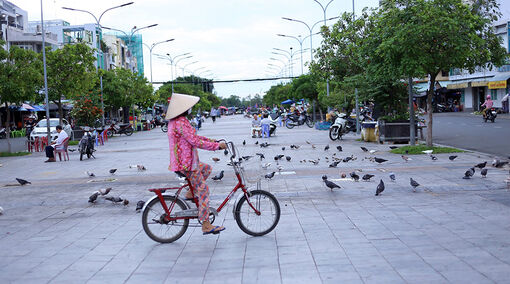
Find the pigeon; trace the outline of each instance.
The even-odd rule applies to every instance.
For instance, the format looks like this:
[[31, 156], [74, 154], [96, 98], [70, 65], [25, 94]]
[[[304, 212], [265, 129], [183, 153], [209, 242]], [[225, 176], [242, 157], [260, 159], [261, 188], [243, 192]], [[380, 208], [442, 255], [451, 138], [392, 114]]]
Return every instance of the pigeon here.
[[265, 178], [270, 180], [274, 177], [275, 173], [276, 172], [272, 172], [268, 174], [267, 174], [264, 176]]
[[414, 180], [415, 179], [410, 178], [410, 184], [413, 188], [414, 191], [416, 191], [416, 188], [421, 185]]
[[355, 172], [351, 172], [353, 173], [350, 173], [350, 177], [355, 181], [357, 181], [355, 182], [359, 181], [359, 174], [358, 176]]
[[338, 166], [339, 162], [337, 161], [334, 162], [329, 165], [330, 168], [336, 168]]
[[481, 175], [483, 178], [487, 178], [486, 177], [488, 170], [489, 169], [485, 168], [481, 170]]
[[16, 179], [21, 186], [23, 186], [27, 184], [31, 184], [32, 183], [28, 181], [23, 179], [17, 178]]
[[109, 173], [113, 175], [117, 170], [118, 169], [111, 169], [110, 168]]
[[376, 150], [369, 150], [369, 153], [372, 154], [376, 153], [378, 151]]
[[384, 183], [381, 178], [380, 182], [377, 187], [376, 190], [375, 196], [377, 196], [381, 194], [384, 191], [385, 187]]
[[324, 151], [328, 151], [330, 147], [329, 144], [325, 146]]
[[275, 162], [276, 161], [277, 161], [284, 157], [284, 155], [280, 154], [274, 157]]
[[272, 163], [267, 163], [263, 165], [262, 166], [263, 169], [267, 169], [271, 164]]
[[352, 157], [347, 157], [343, 159], [342, 162], [348, 162], [353, 159], [352, 158]]
[[123, 200], [122, 198], [118, 197], [113, 197], [109, 196], [111, 197], [106, 197], [105, 199], [112, 202], [117, 203], [122, 202]]
[[89, 177], [95, 177], [95, 174], [91, 172], [87, 171], [84, 173]]
[[100, 194], [100, 193], [96, 191], [96, 192], [92, 194], [89, 198], [88, 202], [90, 203], [94, 203], [97, 199], [97, 198]]
[[407, 150], [405, 150], [405, 154], [408, 155], [409, 153], [409, 151]]
[[126, 206], [129, 204], [129, 201], [126, 199], [123, 200], [123, 205]]
[[455, 155], [451, 155], [450, 157], [449, 155], [449, 160], [452, 161], [456, 159], [458, 157]]
[[221, 170], [219, 174], [213, 177], [212, 176], [212, 180], [219, 181], [224, 177], [224, 170]]
[[258, 145], [259, 143], [259, 141], [257, 141], [256, 140], [255, 145]]
[[220, 160], [220, 159], [216, 157], [214, 157], [211, 159], [215, 162], [221, 161]]
[[433, 155], [430, 155], [430, 158], [434, 161], [438, 160], [437, 159], [437, 157]]
[[310, 146], [314, 149], [316, 149], [316, 146], [313, 144]]
[[426, 150], [422, 151], [422, 152], [428, 155], [432, 154], [433, 152], [433, 150]]
[[367, 152], [370, 151], [366, 148], [362, 146], [360, 148], [364, 151], [362, 152]]
[[466, 171], [464, 176], [463, 179], [469, 179], [473, 176], [475, 171], [474, 172], [474, 168], [470, 168], [470, 169]]
[[0, 215], [2, 215], [4, 211], [2, 207], [0, 207]]
[[246, 140], [245, 141], [244, 139], [242, 143], [244, 147], [246, 144]]
[[291, 145], [291, 148], [298, 149], [301, 147], [298, 145]]
[[376, 162], [380, 164], [384, 162], [388, 161], [388, 160], [380, 158], [375, 157], [374, 159], [375, 161]]
[[320, 162], [317, 160], [307, 160], [310, 162], [314, 164], [315, 165], [316, 165]]
[[259, 145], [261, 148], [265, 148], [269, 146], [270, 145], [266, 142], [262, 143]]
[[500, 161], [498, 160], [493, 166], [497, 168], [500, 168], [504, 166], [510, 162], [506, 161]]
[[145, 171], [146, 170], [145, 166], [141, 165], [137, 165], [137, 166], [138, 171]]
[[254, 156], [242, 156], [242, 160], [243, 159], [247, 161], [253, 157]]
[[277, 168], [279, 172], [283, 170], [283, 166], [279, 165], [278, 164]]
[[323, 175], [322, 178], [322, 180], [327, 180], [327, 175]]
[[394, 173], [390, 173], [389, 176], [390, 180], [395, 181], [396, 179], [396, 177]]
[[101, 189], [97, 191], [101, 196], [107, 195], [112, 189], [113, 188], [107, 188], [105, 189]]
[[140, 211], [143, 207], [145, 204], [145, 202], [141, 200], [137, 202], [136, 209], [135, 208], [136, 212], [140, 212]]
[[340, 174], [341, 178], [346, 178], [346, 174], [343, 172]]
[[263, 153], [256, 153], [256, 155], [260, 157], [260, 160], [265, 159], [265, 157]]
[[481, 169], [485, 167], [487, 163], [487, 161], [486, 161], [482, 163], [480, 163], [474, 166]]
[[286, 160], [290, 162], [291, 161], [291, 157], [289, 156], [284, 157], [286, 158]]
[[308, 144], [312, 144], [308, 141], [304, 141]]
[[322, 181], [324, 181], [326, 185], [326, 186], [332, 190], [335, 188], [341, 188], [340, 186], [326, 179]]
[[366, 174], [361, 178], [365, 181], [370, 181], [370, 180], [374, 175], [369, 174]]
[[389, 146], [389, 148], [393, 150], [394, 149], [400, 148], [396, 146]]
[[70, 152], [74, 152], [78, 149], [70, 148], [69, 148], [68, 151]]
[[283, 152], [285, 149], [285, 147], [280, 148], [282, 149]]
[[402, 159], [406, 162], [408, 162], [409, 160], [413, 160], [412, 159], [404, 155], [401, 155]]
[[226, 149], [225, 148], [224, 153], [225, 156], [228, 155], [228, 150]]
[[343, 150], [342, 146], [337, 146], [337, 148], [336, 146], [337, 150], [341, 152], [342, 150], [343, 152]]

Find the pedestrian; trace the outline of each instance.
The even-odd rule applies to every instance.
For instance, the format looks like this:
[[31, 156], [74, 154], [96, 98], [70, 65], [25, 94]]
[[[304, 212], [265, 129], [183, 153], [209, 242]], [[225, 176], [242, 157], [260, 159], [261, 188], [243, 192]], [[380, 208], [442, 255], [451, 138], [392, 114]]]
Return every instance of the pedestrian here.
[[509, 113], [510, 96], [510, 93], [508, 93], [504, 96], [503, 97], [501, 101], [503, 110], [503, 113]]
[[253, 114], [252, 127], [252, 138], [257, 138], [256, 133], [258, 134], [258, 137], [261, 137], [261, 122], [259, 118], [258, 120], [258, 116], [257, 114]]
[[168, 170], [184, 174], [192, 185], [193, 192], [187, 192], [186, 198], [198, 197], [198, 218], [202, 226], [202, 230], [203, 234], [219, 233], [225, 229], [223, 226], [213, 226], [209, 221], [209, 189], [205, 181], [211, 172], [211, 167], [207, 164], [200, 162], [198, 155], [198, 148], [212, 151], [220, 149], [226, 149], [226, 142], [219, 142], [202, 136], [198, 136], [186, 117], [191, 112], [191, 108], [201, 99], [198, 97], [174, 93], [171, 98], [166, 116], [169, 121], [167, 136], [168, 135], [170, 154], [170, 163]]
[[261, 123], [262, 136], [265, 138], [269, 138], [270, 136], [269, 130], [270, 128], [270, 120], [267, 113], [264, 113], [263, 118], [260, 123]]
[[211, 110], [210, 115], [212, 119], [213, 123], [215, 123], [216, 119], [216, 114], [217, 110], [213, 107]]
[[54, 150], [58, 148], [59, 149], [60, 149], [65, 146], [63, 144], [65, 140], [68, 136], [66, 132], [63, 129], [61, 125], [56, 125], [56, 130], [58, 134], [58, 136], [56, 140], [51, 142], [51, 144], [45, 147], [46, 157], [49, 159], [44, 162], [55, 162]]

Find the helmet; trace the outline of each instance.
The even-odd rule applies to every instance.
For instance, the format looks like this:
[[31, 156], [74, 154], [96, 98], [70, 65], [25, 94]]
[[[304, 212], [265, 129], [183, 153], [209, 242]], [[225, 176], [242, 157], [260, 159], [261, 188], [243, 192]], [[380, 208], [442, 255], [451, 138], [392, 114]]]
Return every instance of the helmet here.
[[491, 96], [489, 95], [486, 96], [487, 99], [491, 99]]

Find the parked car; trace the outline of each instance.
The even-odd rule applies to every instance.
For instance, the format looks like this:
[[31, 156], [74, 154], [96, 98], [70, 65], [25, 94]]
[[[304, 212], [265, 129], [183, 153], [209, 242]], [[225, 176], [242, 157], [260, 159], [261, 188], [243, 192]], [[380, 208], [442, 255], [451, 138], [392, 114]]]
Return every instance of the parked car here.
[[[47, 128], [46, 119], [41, 119], [35, 126], [30, 135], [30, 140], [33, 141], [37, 137], [41, 138], [42, 137], [46, 137], [47, 133], [46, 134]], [[56, 126], [60, 124], [59, 118], [50, 118], [50, 124], [51, 140], [55, 140], [58, 136], [58, 134], [56, 130]], [[72, 131], [71, 125], [69, 124], [67, 120], [63, 119], [62, 120], [62, 124], [63, 130], [67, 133], [69, 137], [71, 137]]]

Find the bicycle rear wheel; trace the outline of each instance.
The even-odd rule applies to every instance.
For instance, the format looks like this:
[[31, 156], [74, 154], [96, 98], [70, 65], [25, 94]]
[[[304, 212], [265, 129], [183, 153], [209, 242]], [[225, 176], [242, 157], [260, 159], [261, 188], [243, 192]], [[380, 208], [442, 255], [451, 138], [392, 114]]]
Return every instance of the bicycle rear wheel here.
[[[240, 199], [235, 209], [234, 217], [241, 230], [246, 233], [253, 236], [262, 236], [272, 231], [278, 223], [280, 218], [280, 207], [276, 198], [270, 193], [263, 190], [254, 190], [249, 192], [248, 200], [245, 195]], [[261, 214], [257, 214], [254, 209], [256, 209]]]
[[[187, 230], [189, 223], [189, 219], [181, 219], [174, 221], [165, 221], [166, 213], [159, 199], [157, 198], [151, 201], [147, 205], [142, 214], [142, 222], [145, 233], [152, 239], [157, 242], [164, 243], [170, 243], [179, 239]], [[187, 206], [179, 199], [177, 199], [172, 211], [172, 215], [180, 211], [186, 210]], [[164, 198], [166, 204], [170, 207], [175, 198], [174, 196], [169, 196], [165, 195]]]

